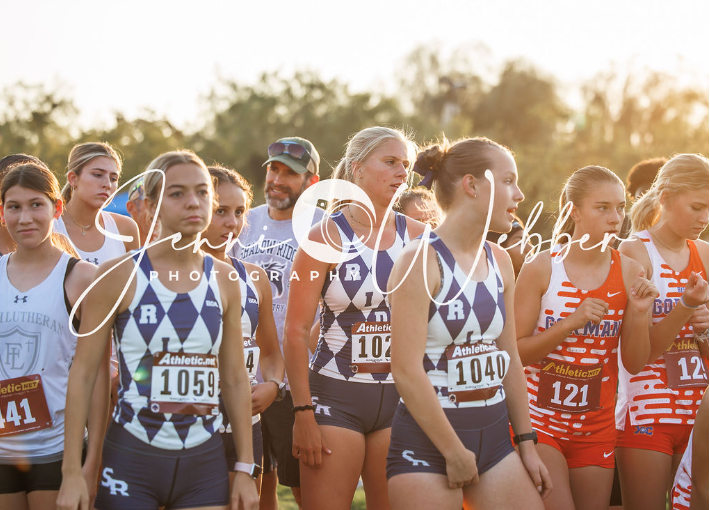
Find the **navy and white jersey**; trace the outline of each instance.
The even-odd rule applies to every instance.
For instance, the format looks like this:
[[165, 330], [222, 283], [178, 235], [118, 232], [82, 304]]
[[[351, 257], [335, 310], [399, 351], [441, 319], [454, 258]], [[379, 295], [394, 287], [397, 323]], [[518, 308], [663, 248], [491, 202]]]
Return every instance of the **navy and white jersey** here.
[[[210, 276], [215, 262], [208, 254], [204, 256], [203, 273], [195, 288], [186, 293], [176, 293], [166, 288], [155, 275], [151, 281], [150, 274], [154, 270], [146, 253], [136, 274], [136, 290], [128, 309], [118, 314], [115, 323], [115, 335], [119, 365], [119, 380], [118, 401], [112, 419], [135, 437], [158, 448], [173, 450], [193, 447], [206, 441], [219, 429], [222, 419], [220, 414], [209, 416], [152, 412], [150, 402], [154, 354], [161, 352], [188, 354], [218, 355], [222, 337], [222, 304], [217, 279]], [[141, 253], [136, 253], [133, 257], [136, 264]]]
[[[70, 255], [64, 252], [47, 278], [31, 289], [21, 291], [14, 287], [7, 276], [7, 263], [12, 254], [1, 256], [0, 264], [0, 397], [0, 449], [0, 464], [12, 463], [20, 459], [32, 459], [32, 463], [47, 463], [61, 460], [64, 446], [65, 403], [69, 370], [74, 356], [77, 340], [69, 325], [69, 316], [64, 299], [64, 279]], [[26, 431], [8, 434], [11, 428]]]
[[[352, 326], [357, 323], [390, 323], [390, 310], [382, 291], [386, 291], [388, 279], [395, 260], [404, 247], [410, 240], [405, 216], [395, 212], [396, 237], [392, 245], [387, 249], [376, 252], [360, 242], [341, 211], [330, 216], [338, 229], [342, 246], [350, 253], [359, 253], [354, 258], [338, 264], [333, 271], [338, 277], [327, 276], [322, 291], [320, 334], [318, 345], [310, 363], [311, 370], [326, 376], [341, 380], [368, 383], [386, 382], [393, 383], [391, 372], [379, 373], [356, 373], [353, 369]], [[376, 255], [376, 275], [372, 273], [373, 261]]]
[[[230, 257], [232, 263], [238, 275], [241, 295], [242, 321], [241, 319], [242, 334], [244, 342], [246, 367], [253, 385], [258, 381], [264, 382], [259, 369], [260, 349], [256, 342], [256, 330], [258, 325], [259, 315], [259, 295], [254, 282], [248, 273], [246, 268], [243, 263], [234, 257]], [[226, 431], [231, 432], [231, 428], [229, 426], [226, 414], [223, 418], [225, 423], [223, 427]], [[257, 423], [261, 419], [259, 414], [252, 416], [252, 424]]]
[[[246, 215], [246, 225], [240, 234], [237, 242], [229, 254], [236, 257], [240, 260], [254, 264], [264, 269], [271, 285], [272, 295], [272, 307], [280, 349], [283, 354], [283, 329], [285, 322], [286, 308], [292, 272], [292, 264], [300, 243], [293, 232], [293, 220], [273, 220], [268, 213], [268, 205], [264, 204], [249, 210]], [[323, 211], [317, 208], [311, 221], [311, 226], [323, 218]], [[284, 381], [289, 389], [287, 378], [284, 374]]]
[[[83, 251], [76, 247], [67, 232], [65, 223], [63, 221], [62, 216], [54, 222], [54, 231], [63, 235], [68, 239], [81, 258], [97, 266], [107, 260], [118, 257], [126, 253], [125, 245], [122, 241], [105, 236], [104, 243], [98, 250], [91, 252]], [[102, 210], [100, 212], [105, 230], [113, 234], [120, 235], [116, 222], [110, 213]]]
[[488, 242], [484, 244], [488, 270], [486, 278], [480, 282], [469, 280], [467, 275], [456, 262], [452, 254], [439, 237], [430, 232], [429, 242], [436, 252], [442, 279], [440, 289], [434, 297], [440, 303], [447, 303], [464, 287], [460, 295], [448, 304], [439, 305], [432, 300], [429, 309], [429, 319], [425, 355], [423, 359], [424, 368], [435, 390], [440, 403], [445, 408], [485, 406], [500, 402], [505, 399], [502, 385], [496, 395], [486, 400], [478, 400], [453, 403], [449, 397], [449, 365], [446, 353], [447, 346], [479, 343], [486, 344], [494, 344], [501, 333], [505, 324], [505, 311], [503, 279]]
[[259, 316], [259, 295], [254, 282], [249, 275], [243, 263], [234, 257], [230, 257], [232, 263], [238, 274], [241, 294], [242, 316], [242, 334], [245, 341], [255, 339]]

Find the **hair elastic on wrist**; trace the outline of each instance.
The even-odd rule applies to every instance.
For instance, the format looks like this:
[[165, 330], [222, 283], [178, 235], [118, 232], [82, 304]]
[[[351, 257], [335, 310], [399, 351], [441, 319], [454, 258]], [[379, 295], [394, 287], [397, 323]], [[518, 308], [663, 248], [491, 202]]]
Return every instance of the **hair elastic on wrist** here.
[[304, 405], [300, 406], [296, 406], [291, 409], [292, 413], [296, 414], [296, 412], [308, 410], [315, 411], [316, 407], [315, 405]]
[[688, 305], [686, 301], [684, 299], [682, 295], [680, 298], [681, 305], [682, 304], [685, 308], [692, 309], [696, 309], [701, 305], [692, 306]]

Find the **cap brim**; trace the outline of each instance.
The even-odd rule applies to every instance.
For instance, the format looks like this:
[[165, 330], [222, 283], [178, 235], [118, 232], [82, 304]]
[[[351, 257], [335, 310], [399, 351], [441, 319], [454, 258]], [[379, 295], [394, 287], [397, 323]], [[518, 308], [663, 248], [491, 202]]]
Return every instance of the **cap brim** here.
[[297, 173], [302, 174], [308, 172], [308, 170], [301, 161], [293, 158], [287, 154], [283, 154], [271, 157], [261, 166], [264, 166], [272, 162], [279, 162], [287, 166]]

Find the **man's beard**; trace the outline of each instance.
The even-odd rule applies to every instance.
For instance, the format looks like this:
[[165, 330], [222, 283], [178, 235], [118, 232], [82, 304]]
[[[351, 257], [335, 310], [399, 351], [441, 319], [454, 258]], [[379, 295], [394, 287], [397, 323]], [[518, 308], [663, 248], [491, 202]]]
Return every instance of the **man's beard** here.
[[301, 189], [297, 193], [286, 189], [278, 189], [287, 194], [287, 196], [279, 199], [269, 197], [268, 191], [273, 189], [273, 187], [268, 185], [266, 186], [264, 191], [266, 200], [268, 206], [278, 210], [287, 210], [293, 208], [301, 195], [307, 187], [308, 181], [305, 180]]

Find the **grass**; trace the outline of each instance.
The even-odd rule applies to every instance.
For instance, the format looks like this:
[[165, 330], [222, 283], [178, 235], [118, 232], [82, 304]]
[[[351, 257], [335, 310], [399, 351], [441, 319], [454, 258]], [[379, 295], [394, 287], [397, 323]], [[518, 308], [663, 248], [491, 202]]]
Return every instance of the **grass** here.
[[[298, 510], [298, 507], [294, 500], [291, 490], [287, 486], [278, 485], [277, 493], [279, 504], [279, 510]], [[364, 490], [359, 486], [355, 493], [351, 506], [351, 510], [366, 510]]]

